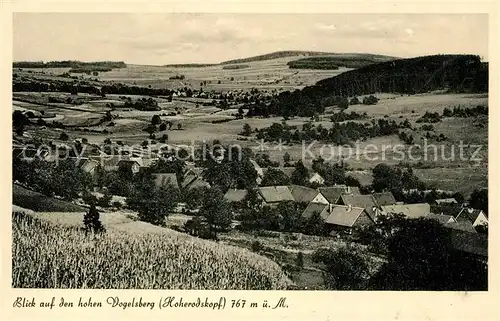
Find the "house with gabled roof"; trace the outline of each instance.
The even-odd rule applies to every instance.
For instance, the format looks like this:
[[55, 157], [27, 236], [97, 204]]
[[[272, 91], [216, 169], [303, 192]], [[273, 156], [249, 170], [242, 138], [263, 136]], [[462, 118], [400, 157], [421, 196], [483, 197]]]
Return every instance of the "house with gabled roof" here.
[[181, 187], [184, 189], [203, 188], [201, 187], [207, 188], [211, 187], [209, 186], [211, 185], [200, 177], [193, 177], [189, 176], [191, 177], [185, 177], [181, 184]]
[[427, 215], [427, 218], [435, 220], [444, 225], [451, 223], [455, 223], [456, 221], [456, 220], [452, 215], [436, 214], [431, 213]]
[[259, 187], [257, 191], [262, 198], [264, 205], [273, 206], [277, 205], [282, 202], [290, 201], [294, 201], [294, 198], [288, 187], [289, 186], [269, 186], [267, 187]]
[[333, 185], [335, 186], [325, 187], [321, 187], [317, 189], [330, 204], [337, 204], [339, 201], [342, 194], [346, 193], [347, 187], [348, 186], [342, 185]]
[[[310, 169], [308, 169], [309, 176], [308, 176], [307, 180], [310, 184], [315, 183], [320, 185], [324, 184], [325, 180], [321, 175], [315, 172]], [[277, 169], [278, 170], [284, 173], [287, 177], [291, 179], [294, 171], [297, 168], [293, 167], [269, 167], [264, 170], [262, 176], [266, 173], [269, 168]], [[260, 172], [256, 169], [258, 173]]]
[[319, 203], [328, 204], [328, 200], [317, 190], [310, 188], [298, 185], [290, 185], [289, 188], [294, 198], [295, 202], [300, 203]]
[[488, 218], [485, 212], [481, 210], [477, 209], [469, 208], [463, 208], [458, 214], [456, 217], [457, 221], [461, 221], [466, 220], [470, 221], [472, 223], [473, 227], [475, 227], [482, 224], [488, 224]]
[[361, 208], [363, 208], [373, 221], [375, 221], [377, 208], [377, 204], [375, 200], [372, 195], [360, 195], [346, 194], [342, 194], [338, 203], [339, 205], [343, 205]]
[[450, 241], [452, 249], [456, 251], [462, 252], [474, 256], [483, 261], [487, 263], [488, 255], [488, 236], [480, 233], [471, 233], [463, 231], [457, 230], [452, 230], [450, 234]]
[[372, 195], [376, 202], [377, 206], [395, 205], [397, 202], [392, 192], [383, 192], [379, 193], [373, 193]]
[[80, 163], [80, 167], [84, 172], [88, 173], [92, 176], [95, 174], [98, 167], [100, 165], [98, 161], [91, 159], [87, 159]]
[[314, 203], [310, 202], [302, 214], [302, 217], [308, 219], [314, 215], [314, 213], [318, 213], [323, 220], [325, 220], [328, 216], [330, 214], [328, 210], [329, 210], [330, 205], [328, 204], [318, 203]]
[[381, 206], [379, 211], [377, 209], [377, 216], [381, 215], [400, 214], [404, 215], [407, 218], [414, 218], [427, 217], [431, 213], [430, 208], [430, 204], [426, 203], [419, 203], [417, 204], [411, 204], [393, 205]]
[[312, 184], [315, 183], [321, 185], [323, 185], [325, 181], [325, 180], [321, 175], [315, 172], [309, 171], [309, 173], [308, 182]]
[[203, 179], [202, 174], [203, 169], [201, 168], [192, 167], [188, 167], [183, 176], [182, 179], [180, 186], [184, 189], [189, 189], [201, 187], [210, 187], [209, 183]]
[[365, 226], [374, 224], [374, 222], [363, 207], [356, 207], [348, 205], [335, 205], [330, 208], [329, 214], [325, 220], [325, 223], [336, 227], [347, 228], [351, 228]]
[[462, 231], [470, 233], [477, 233], [476, 229], [473, 227], [471, 222], [467, 220], [463, 221], [455, 221], [444, 224], [444, 227], [451, 229], [456, 230]]

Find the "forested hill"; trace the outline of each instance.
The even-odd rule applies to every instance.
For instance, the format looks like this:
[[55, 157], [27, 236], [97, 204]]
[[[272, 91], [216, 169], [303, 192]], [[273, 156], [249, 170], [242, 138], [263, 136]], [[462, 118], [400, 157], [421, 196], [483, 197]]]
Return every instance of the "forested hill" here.
[[343, 73], [335, 77], [322, 80], [315, 85], [306, 88], [302, 91], [308, 95], [320, 95], [329, 94], [341, 96], [349, 96], [371, 94], [378, 92], [397, 93], [415, 93], [446, 89], [453, 91], [484, 92], [488, 90], [488, 73], [487, 64], [483, 65], [480, 60], [479, 56], [467, 55], [435, 55], [406, 59], [402, 59], [370, 65], [359, 69]]
[[285, 92], [279, 95], [273, 103], [271, 110], [290, 115], [301, 114], [309, 114], [313, 112], [321, 112], [335, 97], [348, 97], [378, 93], [391, 93], [412, 94], [438, 90], [447, 90], [451, 92], [488, 92], [488, 64], [480, 62], [480, 56], [470, 55], [434, 55], [405, 59], [401, 59], [373, 64], [361, 68], [346, 72], [334, 77], [322, 80], [311, 86], [292, 92]]
[[334, 55], [334, 53], [323, 52], [309, 51], [299, 51], [291, 50], [289, 51], [279, 51], [261, 55], [249, 57], [247, 58], [235, 59], [222, 62], [220, 63], [223, 64], [245, 63], [249, 62], [260, 61], [273, 59], [290, 57], [301, 56], [317, 56]]

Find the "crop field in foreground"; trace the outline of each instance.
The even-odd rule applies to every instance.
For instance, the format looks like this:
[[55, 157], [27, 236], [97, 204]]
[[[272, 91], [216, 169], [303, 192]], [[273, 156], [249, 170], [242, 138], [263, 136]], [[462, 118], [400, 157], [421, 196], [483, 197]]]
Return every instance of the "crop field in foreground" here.
[[100, 289], [104, 288], [123, 289], [198, 289], [208, 290], [223, 289], [255, 290], [274, 289], [285, 289], [291, 284], [278, 265], [266, 258], [244, 250], [194, 238], [177, 237], [173, 234], [137, 234], [109, 229], [107, 233], [99, 236], [86, 236], [84, 232], [77, 228], [59, 226], [35, 219], [21, 213], [13, 213], [12, 224], [13, 239], [12, 252], [12, 286], [16, 288], [87, 288]]

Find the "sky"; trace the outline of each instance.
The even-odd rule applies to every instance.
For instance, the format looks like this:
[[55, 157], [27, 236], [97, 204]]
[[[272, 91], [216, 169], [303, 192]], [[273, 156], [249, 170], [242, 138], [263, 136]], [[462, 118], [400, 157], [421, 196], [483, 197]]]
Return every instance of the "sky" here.
[[343, 53], [350, 52], [383, 54], [399, 57], [412, 57], [431, 54], [459, 53], [476, 54], [488, 60], [488, 16], [484, 14], [284, 14], [189, 14], [163, 13], [159, 14], [87, 13], [15, 13], [13, 24], [13, 61], [67, 60], [98, 61], [106, 60], [121, 61], [131, 64], [159, 65], [181, 63], [216, 63], [226, 60], [246, 57], [283, 50], [299, 50]]

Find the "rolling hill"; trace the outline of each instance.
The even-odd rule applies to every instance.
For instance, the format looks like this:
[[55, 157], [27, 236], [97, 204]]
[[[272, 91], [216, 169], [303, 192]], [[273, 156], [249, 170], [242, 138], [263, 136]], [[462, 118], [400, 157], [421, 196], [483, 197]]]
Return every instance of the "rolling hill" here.
[[357, 69], [342, 73], [337, 76], [321, 80], [314, 85], [305, 87], [301, 90], [281, 93], [273, 104], [269, 107], [271, 113], [292, 115], [311, 114], [315, 112], [322, 113], [325, 107], [334, 104], [338, 97], [348, 97], [378, 93], [414, 94], [440, 90], [445, 90], [449, 92], [462, 92], [477, 93], [488, 92], [488, 64], [481, 61], [479, 56], [469, 55], [434, 55], [405, 59], [401, 59], [373, 64]]
[[230, 60], [221, 62], [221, 64], [228, 64], [245, 63], [259, 61], [275, 59], [282, 58], [300, 56], [317, 56], [334, 55], [335, 53], [322, 52], [312, 51], [305, 51], [292, 50], [288, 51], [279, 51], [250, 57]]
[[336, 70], [342, 67], [355, 69], [367, 66], [376, 63], [395, 60], [399, 58], [388, 56], [369, 54], [337, 54], [329, 56], [318, 56], [303, 58], [291, 61], [286, 64], [293, 69], [311, 69], [332, 70]]

